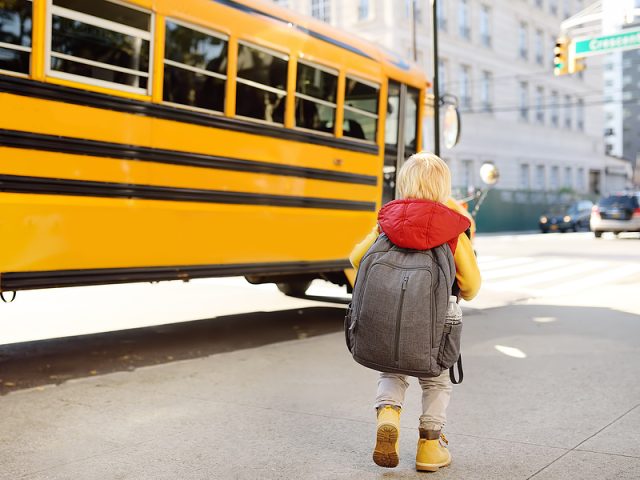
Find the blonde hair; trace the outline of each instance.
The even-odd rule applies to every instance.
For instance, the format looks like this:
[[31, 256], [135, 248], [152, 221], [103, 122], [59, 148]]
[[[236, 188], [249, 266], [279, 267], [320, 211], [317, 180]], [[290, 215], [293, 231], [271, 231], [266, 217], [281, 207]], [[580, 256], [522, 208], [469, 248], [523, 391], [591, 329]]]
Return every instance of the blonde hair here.
[[403, 165], [397, 175], [397, 184], [399, 197], [405, 199], [422, 199], [440, 202], [444, 202], [451, 193], [451, 176], [450, 171], [446, 163], [437, 156], [428, 152], [424, 151], [412, 155]]

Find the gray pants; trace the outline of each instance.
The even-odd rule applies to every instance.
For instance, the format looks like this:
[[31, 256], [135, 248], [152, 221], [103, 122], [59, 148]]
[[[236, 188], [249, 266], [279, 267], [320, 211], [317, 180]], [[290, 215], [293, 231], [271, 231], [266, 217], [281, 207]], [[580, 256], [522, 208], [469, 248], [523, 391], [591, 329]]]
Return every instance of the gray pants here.
[[[449, 377], [449, 371], [445, 370], [439, 377], [418, 378], [419, 383], [422, 389], [422, 414], [420, 418], [420, 428], [430, 430], [441, 430], [446, 421], [446, 409], [449, 403], [452, 387]], [[405, 392], [409, 384], [405, 375], [386, 373], [380, 373], [375, 408], [385, 405], [403, 407]]]

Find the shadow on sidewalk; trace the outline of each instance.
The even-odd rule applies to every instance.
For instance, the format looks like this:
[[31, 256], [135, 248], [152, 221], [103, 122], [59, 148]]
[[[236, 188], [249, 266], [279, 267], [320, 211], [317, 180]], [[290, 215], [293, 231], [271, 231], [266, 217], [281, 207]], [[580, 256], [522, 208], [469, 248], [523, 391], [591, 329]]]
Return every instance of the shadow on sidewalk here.
[[345, 309], [322, 306], [281, 311], [251, 313], [225, 316], [209, 319], [113, 332], [0, 346], [0, 395], [22, 389], [52, 384], [60, 384], [70, 379], [123, 371], [130, 371], [139, 367], [160, 364], [238, 350], [257, 347], [273, 343], [310, 337], [336, 332], [343, 328]]

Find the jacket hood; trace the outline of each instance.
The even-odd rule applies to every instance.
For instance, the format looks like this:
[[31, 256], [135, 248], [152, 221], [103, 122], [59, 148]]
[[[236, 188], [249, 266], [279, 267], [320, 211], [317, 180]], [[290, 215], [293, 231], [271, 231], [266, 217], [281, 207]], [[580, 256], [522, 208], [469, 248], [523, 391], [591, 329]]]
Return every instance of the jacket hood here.
[[427, 200], [405, 199], [390, 202], [382, 207], [378, 215], [378, 222], [382, 231], [386, 234], [390, 241], [399, 247], [420, 250], [427, 250], [446, 243], [450, 245], [452, 252], [455, 252], [458, 236], [470, 227], [470, 222], [468, 218], [440, 203]]

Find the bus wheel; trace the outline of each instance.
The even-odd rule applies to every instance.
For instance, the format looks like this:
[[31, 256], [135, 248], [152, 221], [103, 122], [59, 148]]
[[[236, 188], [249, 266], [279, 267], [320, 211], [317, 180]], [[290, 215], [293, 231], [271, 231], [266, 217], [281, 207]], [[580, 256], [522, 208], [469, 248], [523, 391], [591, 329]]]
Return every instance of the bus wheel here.
[[298, 281], [292, 281], [280, 283], [276, 283], [277, 288], [283, 293], [288, 296], [299, 297], [304, 296], [307, 290], [311, 284], [311, 281], [300, 280]]

